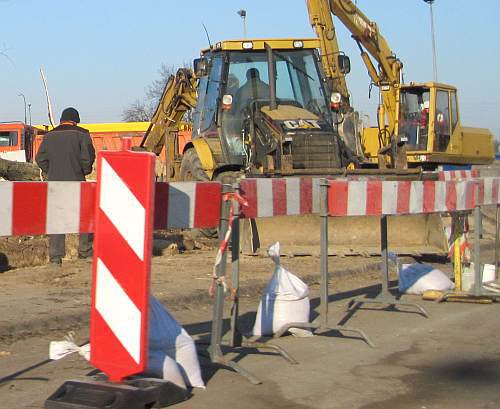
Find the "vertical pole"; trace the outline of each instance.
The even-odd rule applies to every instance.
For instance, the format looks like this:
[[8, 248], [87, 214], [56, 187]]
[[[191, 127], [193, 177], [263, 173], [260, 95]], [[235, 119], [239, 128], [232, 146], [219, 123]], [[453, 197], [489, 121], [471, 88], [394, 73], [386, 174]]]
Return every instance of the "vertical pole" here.
[[430, 7], [431, 29], [432, 42], [433, 62], [433, 76], [434, 82], [438, 82], [437, 58], [436, 41], [434, 21], [433, 5], [433, 1], [429, 2]]
[[[232, 289], [232, 296], [233, 300], [231, 312], [231, 321], [230, 346], [234, 347], [242, 345], [242, 336], [238, 329], [239, 307], [239, 289], [240, 263], [240, 226], [239, 215], [240, 213], [239, 204], [236, 200], [233, 206], [235, 218], [232, 227], [231, 247], [232, 253], [232, 278], [231, 283]], [[237, 193], [239, 193], [239, 184], [233, 184], [233, 190]]]
[[387, 219], [387, 215], [382, 215], [380, 220], [381, 240], [381, 253], [382, 261], [381, 265], [382, 273], [382, 295], [389, 295], [389, 281], [388, 258], [388, 250]]
[[[476, 199], [476, 205], [474, 211], [474, 226], [475, 224], [474, 233], [474, 291], [474, 295], [479, 296], [481, 292], [482, 284], [481, 262], [480, 251], [480, 232], [479, 225], [481, 221], [481, 209]], [[476, 197], [477, 199], [478, 190], [476, 187]]]
[[499, 278], [498, 277], [498, 257], [499, 227], [499, 214], [500, 208], [498, 204], [496, 205], [495, 226], [495, 279]]
[[460, 292], [462, 289], [462, 284], [461, 280], [462, 268], [461, 252], [460, 239], [462, 232], [462, 226], [464, 221], [461, 216], [457, 214], [452, 214], [452, 232], [454, 239], [454, 268], [455, 290]]
[[329, 284], [328, 261], [328, 192], [329, 184], [326, 179], [322, 179], [320, 183], [320, 261], [320, 272], [321, 276], [320, 283], [320, 309], [321, 323], [322, 327], [328, 327], [328, 288]]
[[[222, 340], [224, 299], [224, 285], [217, 283], [216, 287], [211, 336], [210, 343], [210, 355], [213, 362], [215, 362], [220, 354], [220, 345]], [[228, 228], [231, 201], [223, 201], [221, 204], [221, 214], [219, 236], [219, 245], [223, 240]], [[218, 278], [225, 277], [227, 257], [227, 250], [222, 255], [221, 263], [219, 265], [216, 271], [216, 275]], [[223, 185], [222, 194], [230, 192], [232, 188], [228, 185]]]

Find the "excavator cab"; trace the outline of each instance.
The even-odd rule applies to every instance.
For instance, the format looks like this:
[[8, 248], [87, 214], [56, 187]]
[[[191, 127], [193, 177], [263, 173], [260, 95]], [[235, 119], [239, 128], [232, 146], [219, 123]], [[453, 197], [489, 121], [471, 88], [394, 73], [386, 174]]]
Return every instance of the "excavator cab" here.
[[[464, 128], [460, 126], [456, 88], [445, 84], [429, 82], [430, 83], [402, 85], [399, 90], [398, 120], [396, 132], [407, 140], [406, 145], [409, 164], [415, 166], [420, 165], [432, 169], [443, 163], [457, 164], [478, 163], [490, 163], [493, 156], [493, 145], [491, 135], [487, 129], [471, 128]], [[478, 148], [473, 150], [469, 144]]]

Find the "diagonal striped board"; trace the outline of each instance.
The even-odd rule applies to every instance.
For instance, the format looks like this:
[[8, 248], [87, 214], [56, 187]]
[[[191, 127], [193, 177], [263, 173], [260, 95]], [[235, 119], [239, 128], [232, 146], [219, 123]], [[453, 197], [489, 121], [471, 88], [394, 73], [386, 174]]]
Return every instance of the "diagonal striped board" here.
[[154, 208], [155, 179], [154, 170], [155, 156], [149, 153], [122, 151], [118, 152], [102, 151], [98, 156], [95, 221], [94, 255], [90, 333], [91, 359], [92, 364], [105, 373], [111, 382], [119, 382], [128, 376], [143, 372], [147, 365], [148, 303]]

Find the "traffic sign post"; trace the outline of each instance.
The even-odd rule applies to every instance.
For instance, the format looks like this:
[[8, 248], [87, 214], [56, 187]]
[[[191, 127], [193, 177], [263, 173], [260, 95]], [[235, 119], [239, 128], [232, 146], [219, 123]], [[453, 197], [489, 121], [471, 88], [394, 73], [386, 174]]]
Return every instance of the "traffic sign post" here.
[[135, 153], [127, 151], [103, 152], [98, 156], [97, 188], [92, 297], [90, 338], [91, 350], [91, 363], [106, 374], [111, 382], [118, 382], [129, 376], [143, 372], [147, 366], [147, 337], [150, 264], [153, 226], [154, 184], [154, 155], [147, 153]]
[[123, 151], [100, 151], [97, 160], [97, 181], [92, 293], [90, 335], [91, 363], [105, 374], [88, 381], [67, 381], [45, 403], [45, 409], [90, 409], [94, 408], [125, 409], [143, 409], [154, 403], [154, 407], [165, 407], [189, 398], [189, 392], [167, 381], [130, 376], [145, 372], [147, 367], [148, 345], [148, 319], [150, 274], [154, 213], [155, 177], [154, 169], [155, 155], [144, 152]]

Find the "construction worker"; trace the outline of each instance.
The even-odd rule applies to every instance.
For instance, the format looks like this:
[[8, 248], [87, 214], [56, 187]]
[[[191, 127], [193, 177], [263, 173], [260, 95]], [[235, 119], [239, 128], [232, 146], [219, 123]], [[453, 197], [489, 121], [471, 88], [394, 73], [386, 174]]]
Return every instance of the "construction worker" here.
[[[60, 120], [60, 125], [56, 127], [45, 135], [36, 156], [36, 163], [47, 176], [47, 181], [85, 181], [85, 176], [91, 173], [95, 157], [95, 152], [89, 131], [76, 125], [80, 122], [79, 112], [74, 108], [70, 107], [63, 110]], [[49, 261], [56, 265], [61, 265], [62, 259], [65, 255], [65, 234], [60, 234], [49, 235]], [[90, 234], [81, 234], [79, 240], [79, 247], [78, 252], [79, 258], [86, 258], [92, 255], [92, 238]]]
[[255, 100], [260, 99], [270, 99], [270, 89], [269, 85], [260, 79], [260, 74], [257, 68], [252, 68], [248, 69], [246, 74], [247, 82], [240, 87], [240, 88], [236, 93], [235, 99], [236, 101], [236, 112], [239, 112], [244, 109], [247, 108], [249, 103]]

